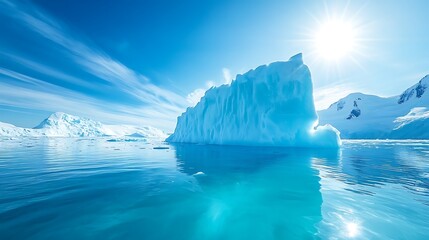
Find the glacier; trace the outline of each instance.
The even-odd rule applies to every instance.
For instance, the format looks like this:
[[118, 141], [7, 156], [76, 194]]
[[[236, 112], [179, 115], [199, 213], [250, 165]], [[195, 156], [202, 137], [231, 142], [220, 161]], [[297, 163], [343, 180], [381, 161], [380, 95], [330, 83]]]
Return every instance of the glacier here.
[[339, 147], [341, 143], [338, 131], [330, 125], [318, 126], [318, 117], [314, 106], [312, 81], [309, 68], [303, 62], [301, 52], [284, 62], [276, 62], [258, 67], [242, 75], [238, 75], [232, 83], [209, 89], [195, 107], [190, 107], [177, 119], [177, 123], [174, 133], [167, 138], [166, 142], [232, 145], [307, 147]]
[[37, 126], [33, 128], [23, 128], [15, 126], [11, 124], [0, 122], [0, 137], [103, 137], [107, 136], [124, 137], [126, 136], [131, 137], [135, 137], [149, 139], [160, 139], [164, 140], [167, 136], [162, 130], [148, 126], [144, 126], [140, 127], [128, 125], [109, 125], [96, 121], [87, 118], [83, 118], [61, 112], [57, 112], [52, 114]]

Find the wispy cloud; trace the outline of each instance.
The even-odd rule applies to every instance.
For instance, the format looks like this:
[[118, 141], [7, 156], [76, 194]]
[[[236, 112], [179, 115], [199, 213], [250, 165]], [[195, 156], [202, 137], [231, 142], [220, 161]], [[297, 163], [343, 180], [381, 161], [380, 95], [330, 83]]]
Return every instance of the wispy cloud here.
[[[122, 104], [114, 104], [68, 89], [47, 83], [42, 79], [33, 78], [24, 74], [6, 69], [2, 69], [0, 73], [4, 76], [0, 81], [2, 94], [0, 98], [0, 103], [11, 106], [43, 109], [49, 111], [57, 111], [76, 112], [76, 109], [97, 118], [106, 118], [111, 121], [142, 123], [170, 129], [174, 126], [175, 119], [185, 108], [188, 104], [186, 98], [175, 93], [155, 85], [145, 76], [129, 68], [122, 63], [112, 58], [84, 37], [70, 30], [63, 24], [33, 6], [24, 6], [4, 0], [0, 2], [1, 9], [0, 13], [10, 17], [31, 31], [59, 46], [66, 55], [61, 57], [69, 59], [82, 70], [107, 83], [122, 92], [140, 101], [140, 106], [130, 106]], [[61, 72], [45, 64], [39, 63], [11, 53], [3, 53], [13, 60], [51, 77], [81, 86], [96, 88], [100, 86], [87, 80], [83, 80], [78, 77]], [[11, 85], [6, 82], [4, 77], [18, 81], [19, 85]]]
[[188, 94], [186, 99], [191, 106], [195, 106], [200, 100], [204, 95], [206, 91], [212, 87], [221, 86], [219, 85], [227, 84], [231, 84], [231, 83], [233, 79], [230, 69], [226, 68], [222, 68], [223, 81], [216, 82], [212, 81], [207, 81], [204, 87], [202, 88], [198, 88]]
[[207, 89], [197, 88], [199, 89], [196, 89], [192, 92], [187, 95], [187, 99], [188, 103], [192, 106], [194, 106], [200, 101], [201, 97], [203, 97]]
[[[12, 71], [0, 68], [0, 105], [11, 106], [18, 106], [22, 108], [35, 109], [48, 111], [52, 111], [53, 106], [55, 106], [55, 111], [61, 111], [88, 117], [96, 117], [96, 120], [102, 120], [106, 123], [146, 124], [154, 126], [169, 126], [172, 122], [170, 116], [166, 113], [155, 111], [151, 108], [132, 108], [128, 106], [119, 104], [110, 103], [106, 109], [106, 102], [50, 83], [22, 74]], [[150, 117], [156, 114], [160, 119]], [[166, 127], [166, 129], [171, 129], [171, 127]]]
[[230, 84], [233, 79], [230, 69], [226, 68], [223, 68], [222, 71], [224, 79], [224, 83], [226, 84]]
[[215, 83], [212, 81], [207, 81], [206, 84], [205, 88], [198, 88], [193, 91], [187, 95], [187, 98], [186, 98], [188, 102], [191, 106], [195, 106], [200, 100], [204, 95], [207, 90], [215, 86]]

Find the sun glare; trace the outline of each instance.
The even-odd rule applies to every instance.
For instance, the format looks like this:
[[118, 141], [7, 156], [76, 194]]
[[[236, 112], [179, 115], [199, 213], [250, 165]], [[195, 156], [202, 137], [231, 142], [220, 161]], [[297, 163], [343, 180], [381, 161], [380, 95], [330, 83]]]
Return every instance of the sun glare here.
[[353, 51], [356, 42], [355, 38], [356, 38], [355, 32], [353, 26], [349, 23], [341, 21], [330, 20], [321, 25], [320, 29], [316, 32], [314, 40], [315, 44], [316, 51], [319, 56], [329, 60], [338, 60], [349, 54]]

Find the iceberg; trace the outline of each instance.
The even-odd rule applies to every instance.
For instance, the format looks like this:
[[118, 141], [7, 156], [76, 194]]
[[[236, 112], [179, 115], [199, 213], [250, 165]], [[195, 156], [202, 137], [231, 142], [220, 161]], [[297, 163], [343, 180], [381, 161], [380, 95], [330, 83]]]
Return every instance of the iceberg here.
[[318, 116], [315, 110], [311, 75], [308, 67], [303, 63], [302, 54], [297, 54], [285, 62], [276, 62], [258, 67], [242, 75], [238, 75], [232, 83], [209, 89], [195, 107], [190, 107], [177, 119], [177, 123], [174, 133], [167, 138], [166, 142], [230, 145], [270, 146], [307, 147], [339, 147], [341, 143], [338, 131], [330, 125], [318, 126]]

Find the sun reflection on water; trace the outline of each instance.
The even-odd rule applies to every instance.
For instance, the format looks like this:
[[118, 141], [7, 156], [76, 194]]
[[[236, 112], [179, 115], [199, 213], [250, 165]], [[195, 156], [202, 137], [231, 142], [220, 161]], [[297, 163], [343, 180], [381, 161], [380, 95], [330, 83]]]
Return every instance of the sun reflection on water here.
[[351, 238], [356, 237], [359, 233], [359, 224], [355, 222], [347, 222], [346, 225], [346, 232], [347, 236]]

